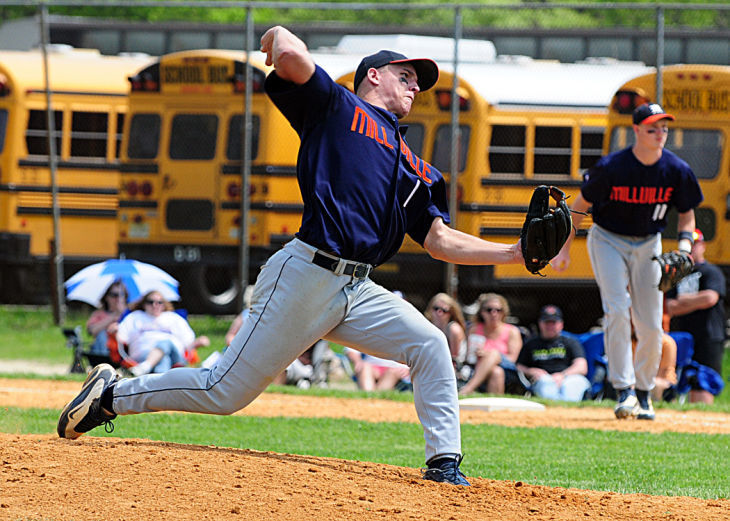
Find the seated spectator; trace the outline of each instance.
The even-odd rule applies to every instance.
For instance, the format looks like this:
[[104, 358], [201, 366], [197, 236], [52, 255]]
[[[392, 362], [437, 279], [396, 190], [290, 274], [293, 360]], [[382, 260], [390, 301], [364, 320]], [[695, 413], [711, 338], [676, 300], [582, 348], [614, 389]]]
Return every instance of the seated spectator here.
[[245, 319], [249, 315], [251, 304], [251, 297], [254, 285], [249, 285], [244, 292], [243, 299], [244, 308], [234, 319], [224, 337], [225, 347], [229, 346], [236, 334], [240, 329]]
[[313, 386], [324, 388], [328, 387], [329, 377], [337, 358], [326, 340], [319, 340], [289, 365], [286, 370], [276, 377], [272, 383], [279, 385], [294, 385], [302, 389], [307, 389]]
[[86, 324], [87, 331], [94, 339], [90, 349], [90, 353], [96, 355], [110, 355], [107, 346], [108, 335], [115, 335], [120, 317], [127, 309], [127, 301], [128, 295], [127, 290], [124, 284], [121, 280], [117, 280], [108, 287], [101, 300], [102, 307], [92, 312]]
[[175, 311], [172, 305], [159, 291], [150, 291], [129, 308], [133, 311], [120, 322], [116, 335], [118, 343], [126, 345], [130, 357], [138, 363], [129, 369], [135, 377], [153, 372], [158, 373], [165, 372], [173, 367], [187, 364], [186, 355], [190, 356], [199, 347], [211, 344], [207, 336], [197, 337], [186, 320]]
[[229, 346], [236, 334], [240, 329], [242, 325], [249, 313], [251, 309], [246, 308], [237, 315], [232, 322], [224, 337], [225, 347]]
[[452, 358], [456, 367], [460, 367], [464, 362], [466, 355], [466, 323], [460, 306], [457, 301], [445, 293], [439, 293], [432, 297], [424, 313], [425, 317], [443, 332], [447, 339]]
[[410, 387], [410, 378], [408, 366], [397, 362], [365, 354], [345, 346], [344, 352], [352, 364], [358, 388], [365, 391], [384, 390], [392, 390], [398, 388], [406, 388]]
[[563, 334], [564, 321], [561, 310], [557, 306], [549, 305], [542, 308], [538, 321], [539, 333], [525, 342], [517, 361], [517, 368], [525, 374], [532, 383], [531, 392], [541, 398], [576, 402], [581, 401], [591, 385], [586, 376], [588, 367], [583, 348], [577, 340]]
[[464, 395], [477, 391], [499, 394], [515, 391], [519, 387], [515, 363], [522, 347], [522, 338], [519, 328], [506, 322], [505, 318], [509, 315], [509, 306], [504, 296], [494, 293], [489, 293], [479, 296], [479, 310], [476, 316], [476, 321], [469, 329], [467, 340], [467, 351], [464, 367], [457, 377], [466, 382], [460, 390], [460, 394]]

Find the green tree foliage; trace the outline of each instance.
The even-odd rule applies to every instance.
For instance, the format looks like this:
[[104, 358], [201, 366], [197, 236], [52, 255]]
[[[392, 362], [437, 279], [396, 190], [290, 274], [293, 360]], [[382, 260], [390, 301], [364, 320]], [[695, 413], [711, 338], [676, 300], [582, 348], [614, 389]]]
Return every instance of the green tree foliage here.
[[[550, 4], [565, 4], [564, 0], [472, 0], [469, 5], [484, 4], [483, 8], [463, 9], [464, 27], [485, 27], [527, 29], [622, 27], [626, 28], [651, 29], [656, 25], [655, 0], [572, 0], [570, 4], [584, 4], [591, 8], [581, 9], [550, 8]], [[327, 23], [352, 24], [358, 26], [441, 27], [448, 31], [453, 22], [454, 12], [450, 5], [439, 0], [403, 0], [399, 2], [372, 0], [359, 0], [359, 4], [380, 5], [387, 3], [404, 7], [396, 11], [373, 8], [318, 9], [315, 1], [309, 9], [298, 7], [279, 9], [264, 7], [254, 9], [254, 19], [257, 24]], [[182, 2], [174, 5], [144, 6], [49, 6], [49, 13], [59, 15], [158, 23], [172, 21], [242, 25], [246, 17], [246, 10], [240, 7], [218, 8], [187, 6]], [[730, 11], [677, 9], [666, 9], [665, 14], [666, 28], [713, 29], [726, 29], [730, 23]], [[37, 7], [24, 5], [0, 7], [0, 19], [4, 20], [35, 15]], [[603, 3], [635, 4], [624, 9], [595, 9]], [[684, 0], [683, 4], [725, 4], [727, 0]], [[352, 0], [328, 0], [328, 4], [349, 4]], [[653, 9], [637, 9], [634, 5], [641, 3]], [[521, 3], [525, 8], [515, 7]]]

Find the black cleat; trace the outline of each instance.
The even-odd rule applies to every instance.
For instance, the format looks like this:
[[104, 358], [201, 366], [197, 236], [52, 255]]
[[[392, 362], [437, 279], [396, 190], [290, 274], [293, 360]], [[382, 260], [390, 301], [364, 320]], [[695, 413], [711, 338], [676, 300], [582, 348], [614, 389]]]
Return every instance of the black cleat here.
[[101, 396], [107, 388], [118, 380], [118, 375], [112, 366], [108, 364], [99, 364], [91, 371], [82, 386], [80, 393], [70, 402], [66, 406], [60, 415], [57, 427], [57, 432], [60, 438], [75, 439], [97, 426], [104, 424], [109, 433], [113, 430], [112, 420], [116, 417], [116, 414], [110, 416], [101, 409]]
[[636, 419], [643, 420], [655, 420], [655, 413], [649, 391], [637, 390], [636, 391], [637, 400], [639, 404], [639, 411]]
[[459, 470], [459, 466], [464, 456], [458, 456], [457, 458], [449, 457], [439, 458], [432, 460], [428, 464], [428, 468], [423, 470], [423, 479], [439, 482], [445, 482], [453, 485], [470, 486], [470, 484], [466, 479], [464, 474]]

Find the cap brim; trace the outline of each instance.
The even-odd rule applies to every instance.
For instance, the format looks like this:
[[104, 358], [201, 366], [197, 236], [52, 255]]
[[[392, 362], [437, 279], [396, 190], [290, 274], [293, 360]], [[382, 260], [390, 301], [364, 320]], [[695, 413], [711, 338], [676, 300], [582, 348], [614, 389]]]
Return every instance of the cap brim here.
[[549, 315], [545, 316], [542, 316], [538, 319], [541, 321], [557, 321], [562, 320], [562, 317], [555, 315]]
[[396, 64], [407, 63], [413, 65], [414, 68], [418, 77], [418, 85], [421, 92], [425, 91], [433, 87], [438, 80], [439, 76], [439, 70], [437, 65], [433, 60], [425, 58], [420, 59], [411, 59], [395, 60], [389, 63]]
[[673, 121], [676, 119], [673, 115], [665, 113], [661, 113], [663, 114], [658, 114], [652, 115], [642, 120], [640, 124], [651, 124], [657, 121], [664, 119], [668, 119]]

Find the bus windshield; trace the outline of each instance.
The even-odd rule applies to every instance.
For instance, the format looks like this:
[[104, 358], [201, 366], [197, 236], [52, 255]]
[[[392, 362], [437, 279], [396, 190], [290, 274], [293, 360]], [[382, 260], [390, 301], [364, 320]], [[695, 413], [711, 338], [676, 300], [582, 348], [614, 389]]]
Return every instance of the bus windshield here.
[[[699, 129], [677, 128], [670, 127], [666, 148], [679, 156], [691, 166], [696, 176], [701, 179], [711, 179], [716, 177], [719, 172], [725, 141], [724, 133], [719, 129]], [[632, 145], [634, 141], [634, 133], [631, 127], [621, 126], [613, 128], [611, 134], [610, 151], [613, 152]]]

